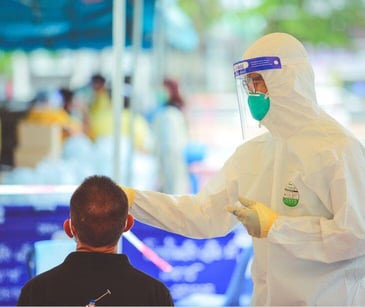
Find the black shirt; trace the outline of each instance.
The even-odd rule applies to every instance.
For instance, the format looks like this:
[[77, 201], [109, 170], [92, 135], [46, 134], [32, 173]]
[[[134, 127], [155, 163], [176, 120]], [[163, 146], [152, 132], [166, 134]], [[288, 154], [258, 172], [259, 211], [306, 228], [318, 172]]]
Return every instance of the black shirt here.
[[169, 291], [163, 283], [141, 271], [134, 268], [130, 263], [127, 256], [123, 254], [89, 253], [88, 252], [73, 252], [67, 256], [64, 262], [52, 269], [37, 276], [26, 283], [22, 289], [20, 296], [17, 303], [18, 306], [25, 305], [49, 305], [86, 306], [93, 299], [97, 299], [109, 290], [111, 293], [104, 296], [96, 302], [97, 306], [107, 305], [132, 306], [173, 306], [173, 301]]

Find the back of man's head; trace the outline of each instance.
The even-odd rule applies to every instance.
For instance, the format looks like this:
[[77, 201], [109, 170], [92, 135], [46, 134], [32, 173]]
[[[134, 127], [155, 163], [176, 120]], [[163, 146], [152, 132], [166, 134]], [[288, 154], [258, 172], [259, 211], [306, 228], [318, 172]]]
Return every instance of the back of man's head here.
[[71, 219], [76, 231], [77, 237], [80, 242], [96, 247], [116, 245], [124, 229], [128, 212], [128, 200], [126, 195], [120, 187], [109, 178], [105, 176], [92, 176], [85, 179], [83, 183], [78, 187], [71, 197], [70, 208]]

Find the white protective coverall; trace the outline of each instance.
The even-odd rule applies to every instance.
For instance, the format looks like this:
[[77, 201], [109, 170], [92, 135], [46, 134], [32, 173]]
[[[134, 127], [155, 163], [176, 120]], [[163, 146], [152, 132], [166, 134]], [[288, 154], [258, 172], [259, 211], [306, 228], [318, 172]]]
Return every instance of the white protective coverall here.
[[[365, 305], [365, 158], [363, 146], [355, 137], [321, 109], [316, 100], [313, 72], [305, 49], [299, 41], [286, 33], [272, 33], [257, 40], [244, 54], [244, 59], [266, 56], [280, 56], [282, 69], [259, 71], [265, 81], [271, 102], [270, 109], [261, 122], [269, 131], [242, 144], [226, 162], [222, 168], [197, 195], [176, 196], [147, 191], [136, 191], [134, 203], [131, 212], [137, 220], [176, 233], [195, 238], [206, 238], [226, 235], [237, 223], [236, 218], [224, 210], [224, 206], [236, 203], [239, 195], [261, 202], [279, 214], [268, 234], [267, 238], [253, 239], [254, 251], [252, 274], [254, 289], [252, 305], [343, 305]], [[298, 202], [296, 206], [285, 205], [283, 199], [285, 189]]]

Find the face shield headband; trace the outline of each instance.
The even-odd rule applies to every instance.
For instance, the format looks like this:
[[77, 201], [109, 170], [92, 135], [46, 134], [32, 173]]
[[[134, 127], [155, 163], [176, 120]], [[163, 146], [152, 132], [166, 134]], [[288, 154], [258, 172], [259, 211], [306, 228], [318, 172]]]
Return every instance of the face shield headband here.
[[[249, 78], [247, 78], [247, 74], [264, 70], [278, 69], [282, 68], [280, 58], [275, 56], [267, 57], [260, 57], [242, 60], [233, 64], [234, 73], [236, 84], [241, 125], [243, 138], [245, 139], [248, 132], [248, 128], [251, 117], [247, 117], [248, 112], [247, 107], [247, 100], [249, 92], [254, 93], [255, 89], [251, 86], [255, 83]], [[251, 84], [250, 90], [249, 88], [249, 84]]]
[[280, 58], [275, 56], [272, 56], [268, 57], [260, 57], [243, 60], [237, 62], [233, 64], [234, 70], [234, 74], [236, 78], [239, 76], [245, 75], [252, 72], [255, 72], [263, 70], [279, 69], [282, 67], [281, 64]]

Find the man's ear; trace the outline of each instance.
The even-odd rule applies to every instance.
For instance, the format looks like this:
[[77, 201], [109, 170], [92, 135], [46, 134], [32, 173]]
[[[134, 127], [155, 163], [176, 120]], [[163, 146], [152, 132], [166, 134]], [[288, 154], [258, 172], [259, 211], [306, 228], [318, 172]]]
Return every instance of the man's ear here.
[[134, 219], [132, 215], [128, 214], [126, 221], [125, 227], [123, 232], [126, 232], [131, 229], [134, 223]]
[[71, 238], [75, 237], [74, 236], [74, 232], [72, 228], [73, 226], [71, 220], [72, 219], [66, 219], [64, 222], [63, 227], [66, 234]]

